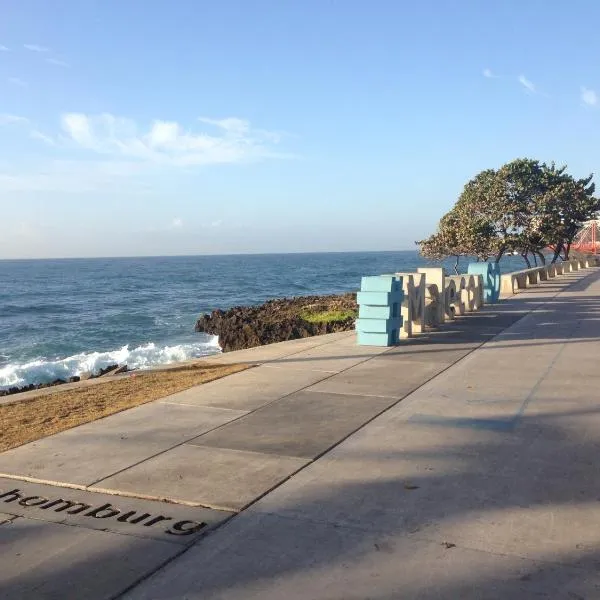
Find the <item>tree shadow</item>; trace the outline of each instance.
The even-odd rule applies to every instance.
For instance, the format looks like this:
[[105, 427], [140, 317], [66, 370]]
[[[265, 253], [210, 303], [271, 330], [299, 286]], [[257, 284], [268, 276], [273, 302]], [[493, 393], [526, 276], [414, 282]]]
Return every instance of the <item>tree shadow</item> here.
[[[600, 436], [581, 435], [578, 425], [585, 419], [600, 424], [600, 408], [592, 406], [575, 410], [542, 412], [524, 418], [518, 428], [512, 432], [453, 431], [448, 439], [446, 428], [436, 441], [435, 431], [394, 418], [373, 425], [308, 468], [242, 514], [200, 540], [184, 554], [139, 585], [135, 584], [177, 555], [156, 557], [155, 541], [124, 538], [123, 544], [83, 544], [78, 553], [66, 545], [60, 558], [60, 540], [28, 571], [6, 572], [11, 563], [10, 544], [3, 549], [5, 575], [0, 592], [5, 599], [71, 598], [102, 599], [122, 597], [137, 599], [264, 599], [295, 598], [339, 600], [446, 599], [593, 599], [600, 596], [600, 530], [596, 524], [600, 482], [596, 461], [600, 445]], [[42, 543], [46, 523], [31, 521], [30, 544]]]
[[[193, 547], [183, 557], [132, 592], [130, 598], [249, 598], [406, 599], [598, 598], [600, 589], [600, 529], [595, 525], [600, 488], [600, 474], [595, 464], [600, 446], [600, 436], [582, 439], [570, 419], [585, 418], [600, 422], [600, 409], [591, 407], [583, 410], [541, 413], [527, 418], [512, 432], [473, 431], [461, 441], [454, 431], [453, 443], [434, 442], [434, 431], [398, 420], [375, 431], [364, 430], [358, 439], [339, 447], [251, 508]], [[391, 443], [395, 431], [398, 443]]]

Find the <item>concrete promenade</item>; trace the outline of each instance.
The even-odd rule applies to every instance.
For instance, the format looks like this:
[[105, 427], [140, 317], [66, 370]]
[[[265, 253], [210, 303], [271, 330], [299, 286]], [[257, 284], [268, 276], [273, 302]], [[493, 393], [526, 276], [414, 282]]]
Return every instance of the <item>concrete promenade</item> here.
[[599, 385], [600, 381], [600, 271], [591, 268], [544, 282], [540, 286], [391, 349], [358, 347], [351, 332], [295, 341], [214, 357], [211, 362], [247, 362], [261, 366], [0, 454], [0, 543], [3, 549], [0, 580], [1, 598], [59, 598], [232, 599], [553, 598], [600, 598], [600, 523], [600, 477], [595, 463], [600, 445]]

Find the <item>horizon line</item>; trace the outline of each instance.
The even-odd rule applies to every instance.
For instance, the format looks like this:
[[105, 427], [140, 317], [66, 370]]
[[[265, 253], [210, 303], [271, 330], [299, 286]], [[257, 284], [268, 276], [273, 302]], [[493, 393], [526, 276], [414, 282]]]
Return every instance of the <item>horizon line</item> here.
[[350, 250], [328, 251], [303, 251], [281, 252], [253, 252], [231, 253], [197, 254], [137, 255], [90, 256], [62, 256], [38, 257], [0, 258], [0, 262], [19, 261], [30, 261], [37, 260], [41, 261], [60, 260], [92, 260], [158, 258], [182, 258], [205, 257], [225, 257], [248, 256], [276, 256], [299, 255], [336, 254], [354, 254], [408, 252], [413, 252], [418, 253], [418, 249], [395, 249], [393, 250]]

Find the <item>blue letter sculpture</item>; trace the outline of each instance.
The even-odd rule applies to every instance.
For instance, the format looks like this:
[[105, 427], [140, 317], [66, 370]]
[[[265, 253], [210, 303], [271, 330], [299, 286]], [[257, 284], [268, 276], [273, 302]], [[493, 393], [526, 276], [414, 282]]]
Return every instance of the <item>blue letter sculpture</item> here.
[[361, 290], [357, 295], [357, 301], [359, 305], [359, 316], [356, 321], [357, 341], [358, 345], [389, 346], [399, 343], [400, 329], [402, 325], [401, 304], [403, 299], [402, 278], [391, 276], [372, 276], [361, 278]]
[[501, 278], [500, 267], [498, 263], [481, 262], [477, 263], [469, 263], [468, 268], [468, 274], [478, 275], [482, 275], [483, 283], [483, 290], [484, 302], [493, 304], [498, 302], [500, 293], [500, 280]]

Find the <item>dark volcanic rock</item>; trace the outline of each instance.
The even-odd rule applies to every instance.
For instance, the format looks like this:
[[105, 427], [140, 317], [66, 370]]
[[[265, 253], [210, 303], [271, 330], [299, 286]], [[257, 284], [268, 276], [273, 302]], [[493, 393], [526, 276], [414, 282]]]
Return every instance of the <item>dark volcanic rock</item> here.
[[51, 382], [35, 384], [30, 384], [20, 387], [11, 387], [0, 391], [0, 397], [16, 394], [29, 391], [42, 389], [69, 383], [73, 383], [92, 378], [100, 377], [104, 375], [113, 375], [129, 371], [127, 365], [120, 366], [115, 364], [99, 370], [97, 374], [85, 373], [80, 376], [73, 376], [69, 377], [68, 381], [63, 379], [57, 379]]
[[11, 387], [4, 390], [0, 390], [0, 397], [5, 396], [16, 394], [24, 392], [46, 388], [64, 384], [68, 382], [63, 379], [57, 379], [51, 382], [35, 384], [30, 384], [20, 387]]
[[226, 311], [216, 310], [199, 318], [195, 326], [196, 331], [219, 336], [219, 343], [224, 352], [253, 347], [272, 343], [353, 329], [355, 320], [353, 316], [341, 320], [316, 323], [305, 320], [302, 315], [308, 313], [312, 314], [328, 311], [351, 311], [355, 313], [357, 309], [355, 293], [342, 295], [298, 297], [272, 300], [258, 306], [248, 307], [235, 307]]
[[116, 365], [105, 369], [101, 370], [97, 377], [105, 377], [119, 374], [124, 373], [128, 371], [127, 365], [120, 366]]
[[117, 364], [113, 364], [103, 368], [102, 368], [96, 373], [92, 375], [92, 378], [102, 377], [102, 376], [107, 374], [118, 369], [119, 365]]

